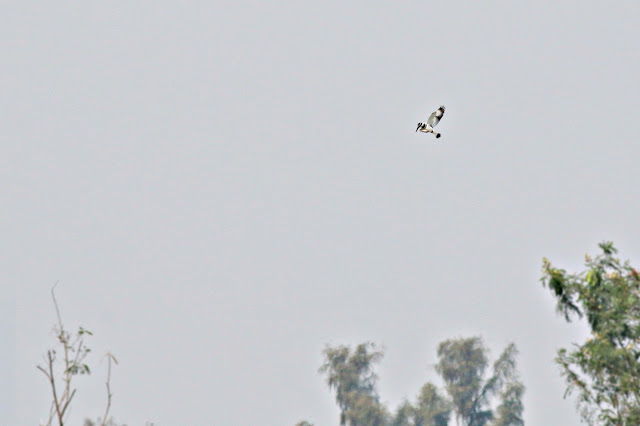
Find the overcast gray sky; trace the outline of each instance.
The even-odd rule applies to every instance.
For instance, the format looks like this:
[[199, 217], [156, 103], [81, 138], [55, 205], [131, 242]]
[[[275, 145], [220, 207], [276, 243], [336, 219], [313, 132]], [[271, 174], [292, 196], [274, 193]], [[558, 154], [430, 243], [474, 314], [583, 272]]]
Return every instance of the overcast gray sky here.
[[[552, 298], [538, 283], [542, 256], [573, 269], [604, 239], [614, 240], [624, 256], [640, 264], [638, 141], [640, 2], [548, 1], [269, 2], [215, 1], [4, 2], [0, 7], [2, 27], [1, 137], [2, 330], [0, 424], [33, 425], [48, 413], [47, 380], [34, 368], [54, 341], [51, 329], [56, 316], [48, 292], [56, 280], [64, 322], [74, 330], [79, 324], [93, 331], [93, 376], [79, 379], [70, 425], [104, 410], [105, 351], [113, 351], [121, 362], [112, 375], [114, 417], [133, 426], [150, 419], [158, 425], [291, 425], [304, 418], [319, 426], [339, 423], [334, 398], [317, 372], [325, 344], [354, 344], [371, 340], [387, 350], [379, 369], [381, 398], [394, 409], [405, 397], [413, 399], [425, 381], [435, 379], [436, 345], [445, 338], [482, 335], [495, 356], [512, 340], [520, 348], [519, 367], [526, 387], [525, 418], [529, 425], [579, 425], [572, 400], [563, 400], [564, 386], [553, 360], [556, 350], [584, 337], [585, 329], [556, 317]], [[443, 103], [448, 109], [438, 128], [443, 138], [414, 132], [416, 124]]]

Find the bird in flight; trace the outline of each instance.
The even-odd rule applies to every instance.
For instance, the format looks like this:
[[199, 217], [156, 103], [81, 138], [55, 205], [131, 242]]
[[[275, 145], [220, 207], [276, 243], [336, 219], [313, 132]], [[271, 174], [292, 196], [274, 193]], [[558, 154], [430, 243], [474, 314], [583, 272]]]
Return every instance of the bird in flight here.
[[434, 132], [434, 128], [439, 122], [443, 116], [445, 111], [445, 106], [440, 106], [437, 110], [430, 115], [426, 123], [419, 123], [416, 129], [416, 133], [419, 130], [425, 133], [433, 133], [436, 138], [440, 138], [441, 134], [435, 131]]

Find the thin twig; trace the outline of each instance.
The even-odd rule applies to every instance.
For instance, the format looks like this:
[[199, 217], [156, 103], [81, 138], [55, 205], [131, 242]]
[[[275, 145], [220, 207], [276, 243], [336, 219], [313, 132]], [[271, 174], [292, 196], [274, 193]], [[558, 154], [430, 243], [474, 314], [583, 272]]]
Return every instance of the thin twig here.
[[107, 352], [106, 356], [108, 360], [108, 371], [106, 384], [107, 392], [107, 403], [101, 426], [106, 426], [107, 421], [112, 399], [112, 394], [110, 388], [111, 364], [112, 359], [117, 365], [119, 363], [115, 357], [111, 352]]
[[49, 373], [40, 366], [37, 366], [37, 370], [38, 369], [44, 373], [47, 377], [49, 380], [50, 378], [50, 377]]
[[50, 409], [48, 421], [46, 426], [51, 426], [51, 424], [52, 424], [55, 412], [54, 403], [52, 402]]
[[57, 394], [54, 375], [53, 370], [53, 359], [51, 350], [47, 351], [48, 356], [49, 372], [50, 383], [51, 383], [54, 400], [54, 403], [58, 417], [59, 423], [60, 426], [63, 426], [62, 414], [60, 410], [60, 403], [58, 399]]
[[[59, 282], [57, 280], [52, 288], [51, 292], [58, 321], [58, 338], [63, 345], [64, 355], [64, 362], [65, 366], [64, 371], [64, 375], [65, 389], [59, 403], [62, 404], [64, 401], [64, 406], [60, 412], [64, 415], [75, 393], [75, 390], [71, 391], [70, 387], [73, 374], [70, 370], [70, 367], [75, 364], [81, 348], [81, 344], [78, 348], [73, 363], [70, 362], [69, 355], [69, 349], [77, 343], [77, 341], [72, 344], [69, 340], [69, 336], [65, 331], [56, 297], [55, 296], [55, 288]], [[60, 419], [60, 426], [63, 425], [61, 417]]]
[[59, 282], [60, 281], [56, 281], [51, 289], [51, 293], [58, 321], [58, 340], [62, 343], [64, 351], [64, 358], [65, 368], [64, 373], [65, 389], [61, 400], [68, 400], [70, 396], [70, 389], [71, 375], [69, 371], [69, 340], [64, 329], [63, 323], [61, 319], [61, 315], [55, 294], [55, 289]]
[[63, 417], [72, 399], [76, 392], [76, 389], [74, 389], [71, 393], [62, 410]]
[[59, 326], [61, 331], [63, 330], [63, 326], [59, 309], [57, 301], [55, 295], [55, 289], [59, 282], [60, 281], [56, 281], [53, 286], [51, 290], [52, 297], [56, 311]]
[[[53, 377], [41, 366], [39, 364], [37, 367], [38, 370], [42, 371], [52, 385], [55, 395], [55, 385]], [[55, 403], [53, 400], [50, 408], [49, 417], [46, 424], [48, 426], [50, 426], [52, 422], [56, 404]]]

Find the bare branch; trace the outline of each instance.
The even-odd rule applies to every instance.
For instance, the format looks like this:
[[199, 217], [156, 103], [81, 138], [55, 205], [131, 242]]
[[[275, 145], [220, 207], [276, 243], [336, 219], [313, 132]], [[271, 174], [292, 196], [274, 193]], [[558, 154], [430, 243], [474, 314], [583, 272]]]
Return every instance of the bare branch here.
[[52, 379], [51, 378], [49, 374], [45, 369], [38, 365], [37, 368], [38, 369], [44, 373], [47, 377], [48, 379]]
[[107, 394], [107, 403], [101, 426], [106, 426], [108, 419], [108, 415], [111, 405], [112, 398], [112, 394], [110, 388], [111, 365], [112, 359], [117, 366], [118, 362], [114, 355], [110, 352], [107, 352], [106, 356], [108, 361], [108, 371], [106, 384]]
[[50, 349], [47, 353], [48, 358], [49, 372], [48, 376], [50, 380], [53, 396], [53, 401], [59, 421], [59, 426], [63, 426], [63, 422], [62, 415], [60, 408], [60, 401], [58, 400], [56, 387], [55, 384], [55, 379], [53, 371], [53, 359], [52, 352]]
[[53, 286], [51, 290], [52, 300], [53, 298], [54, 305], [56, 312], [60, 331], [64, 330], [63, 329], [63, 326], [59, 309], [56, 297], [55, 296], [55, 289], [59, 282], [60, 281], [56, 281]]
[[55, 411], [54, 403], [52, 401], [51, 407], [50, 405], [49, 417], [46, 426], [51, 426], [54, 417]]
[[58, 303], [55, 294], [55, 289], [59, 282], [57, 280], [51, 290], [51, 293], [58, 321], [58, 339], [62, 344], [64, 352], [64, 376], [65, 388], [61, 398], [56, 403], [60, 425], [63, 425], [59, 407], [65, 401], [65, 410], [71, 398], [71, 389], [70, 391], [71, 378], [69, 354], [70, 346], [69, 337], [66, 332], [62, 321]]
[[72, 399], [76, 392], [75, 388], [71, 393], [67, 401], [66, 401], [62, 410], [62, 415], [63, 417]]

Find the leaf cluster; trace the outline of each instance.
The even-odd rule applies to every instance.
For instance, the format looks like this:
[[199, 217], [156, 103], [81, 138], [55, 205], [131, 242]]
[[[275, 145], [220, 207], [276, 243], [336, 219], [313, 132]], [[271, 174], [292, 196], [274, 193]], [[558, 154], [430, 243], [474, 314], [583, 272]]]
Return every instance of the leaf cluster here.
[[591, 424], [620, 425], [640, 425], [640, 274], [627, 262], [622, 262], [616, 257], [617, 251], [611, 242], [604, 242], [599, 245], [602, 252], [594, 258], [585, 255], [585, 270], [574, 275], [554, 266], [544, 258], [542, 282], [545, 287], [549, 288], [556, 299], [558, 312], [562, 313], [567, 321], [584, 318], [591, 331], [591, 337], [581, 344], [574, 344], [571, 349], [563, 348], [559, 350], [556, 360], [567, 383], [566, 395], [574, 392], [578, 392], [578, 404], [584, 420]]

